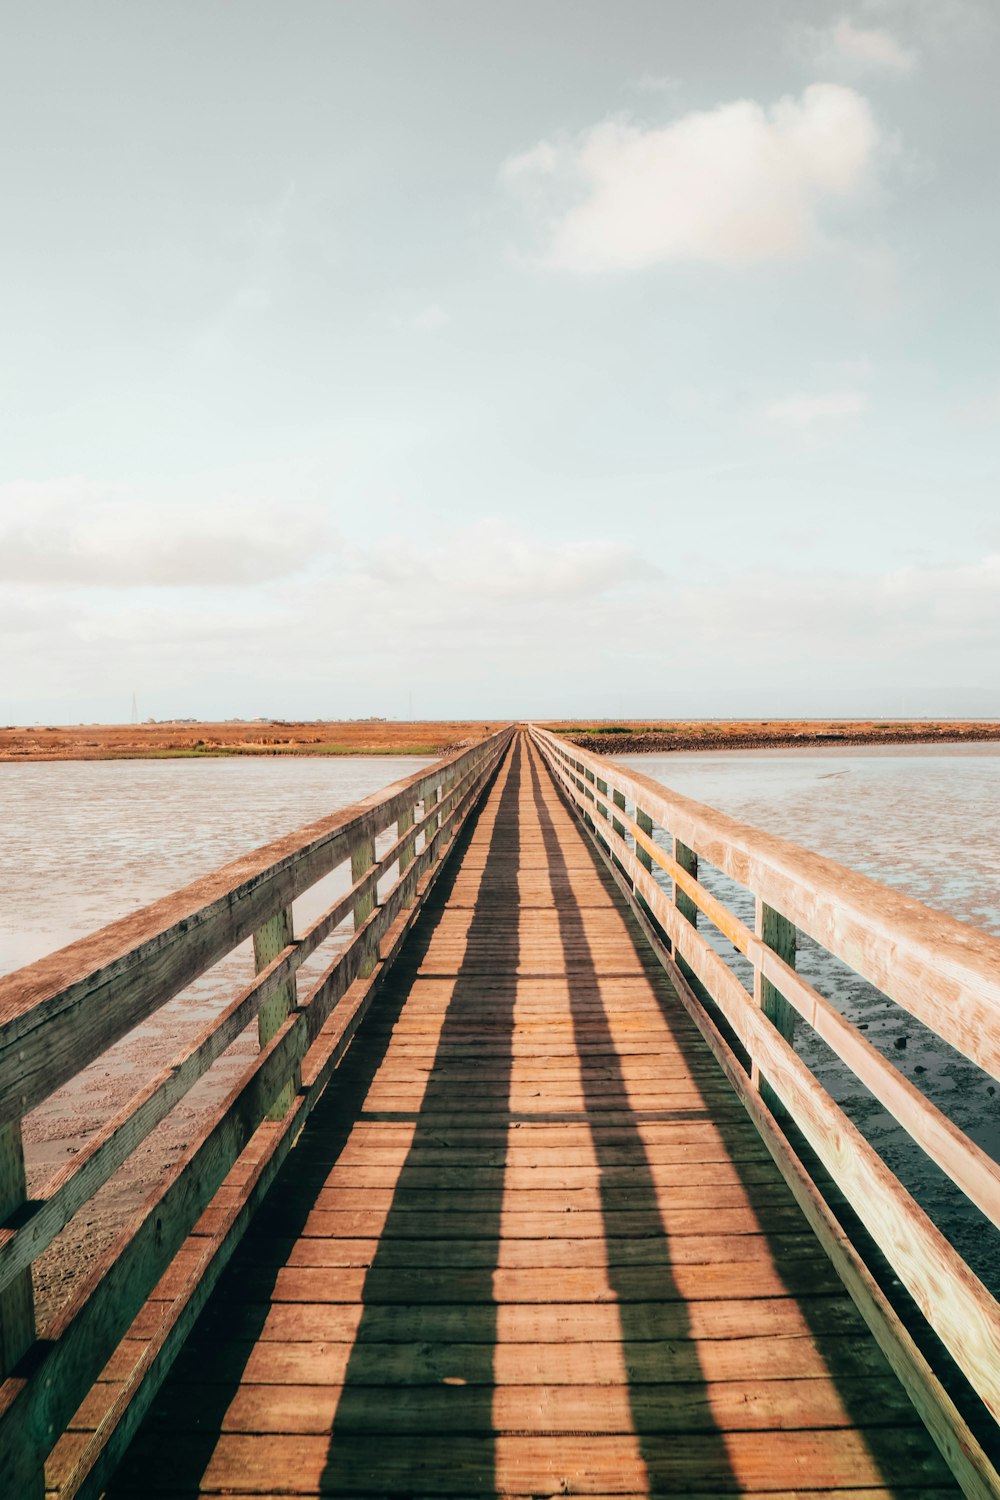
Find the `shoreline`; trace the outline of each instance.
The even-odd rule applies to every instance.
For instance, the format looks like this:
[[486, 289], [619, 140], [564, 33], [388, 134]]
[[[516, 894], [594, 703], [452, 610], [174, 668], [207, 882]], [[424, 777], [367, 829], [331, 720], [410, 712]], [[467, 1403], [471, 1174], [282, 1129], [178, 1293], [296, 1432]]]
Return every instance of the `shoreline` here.
[[567, 739], [583, 750], [608, 758], [624, 755], [788, 749], [833, 749], [844, 747], [923, 745], [947, 745], [1000, 742], [1000, 725], [991, 725], [969, 731], [822, 733], [780, 733], [716, 736], [655, 733], [628, 736], [610, 735], [566, 735]]
[[[188, 721], [109, 726], [105, 725], [0, 727], [0, 765], [49, 762], [286, 757], [442, 757], [502, 728], [501, 721], [275, 721], [205, 723]], [[940, 745], [1000, 742], [1000, 721], [941, 720], [916, 723], [893, 720], [659, 720], [584, 721], [552, 720], [539, 723], [582, 749], [608, 757], [679, 752], [896, 745]]]

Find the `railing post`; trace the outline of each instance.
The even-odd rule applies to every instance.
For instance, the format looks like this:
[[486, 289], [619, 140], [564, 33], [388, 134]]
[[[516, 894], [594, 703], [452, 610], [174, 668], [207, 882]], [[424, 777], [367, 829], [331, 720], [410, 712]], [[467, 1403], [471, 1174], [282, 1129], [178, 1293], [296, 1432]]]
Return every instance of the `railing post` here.
[[[794, 924], [757, 897], [755, 929], [760, 941], [771, 949], [786, 963], [795, 966], [797, 930]], [[794, 1034], [796, 1013], [794, 1009], [769, 980], [764, 977], [759, 966], [754, 966], [754, 1001], [786, 1040], [791, 1044]], [[761, 1078], [759, 1064], [755, 1059], [751, 1062], [751, 1083], [760, 1090], [763, 1102], [779, 1120], [786, 1112], [767, 1082]]]
[[[636, 822], [641, 831], [651, 838], [653, 834], [653, 821], [651, 816], [636, 807]], [[651, 873], [653, 869], [653, 860], [651, 855], [637, 843], [635, 852], [638, 861], [645, 869]]]
[[[373, 837], [361, 840], [353, 846], [351, 853], [351, 873], [352, 883], [357, 883], [371, 868], [375, 862], [375, 845]], [[359, 930], [370, 917], [375, 908], [377, 891], [373, 888], [368, 894], [362, 896], [356, 901], [353, 914], [355, 931]], [[360, 977], [367, 977], [373, 972], [377, 960], [372, 940], [370, 949], [363, 958], [358, 972]]]
[[[596, 809], [598, 813], [605, 821], [609, 821], [609, 811], [606, 802], [602, 803], [599, 799], [602, 794], [606, 799], [608, 795], [608, 783], [599, 777], [595, 777], [595, 783], [598, 796], [596, 803]], [[598, 834], [598, 841], [606, 853], [610, 853], [610, 844]]]
[[[698, 874], [698, 858], [696, 853], [675, 836], [673, 840], [673, 856], [676, 863], [687, 873], [697, 880]], [[694, 927], [698, 925], [698, 907], [694, 900], [675, 883], [674, 888], [674, 902], [680, 916]], [[675, 958], [682, 973], [689, 983], [696, 981], [693, 972], [681, 957], [675, 945]]]
[[[455, 771], [451, 771], [443, 777], [440, 793], [442, 803], [451, 791], [457, 778]], [[450, 842], [451, 834], [449, 829], [445, 829], [442, 838], [439, 852], [443, 854], [444, 850]], [[439, 815], [439, 824], [443, 821]]]
[[423, 836], [424, 840], [424, 851], [428, 848], [440, 824], [440, 813], [436, 810], [440, 795], [440, 788], [436, 786], [425, 791], [423, 798], [424, 824]]
[[[255, 970], [259, 973], [270, 965], [287, 946], [294, 942], [292, 909], [288, 907], [280, 910], [253, 934]], [[293, 975], [279, 986], [275, 993], [262, 1003], [258, 1015], [259, 1046], [263, 1050], [275, 1035], [296, 1004], [296, 979]], [[276, 1097], [267, 1115], [269, 1121], [283, 1118], [301, 1084], [301, 1070], [297, 1063], [292, 1076]]]
[[[581, 788], [586, 798], [592, 802], [596, 801], [595, 800], [594, 794], [586, 783], [594, 783], [595, 778], [594, 773], [581, 764], [584, 779]], [[588, 811], [583, 810], [583, 819], [587, 827], [592, 830], [595, 828], [593, 818]]]
[[[618, 809], [624, 812], [626, 804], [625, 794], [615, 788], [612, 793], [613, 805]], [[624, 840], [626, 836], [626, 829], [624, 824], [612, 815], [612, 827], [614, 832]], [[628, 879], [623, 866], [616, 855], [612, 855], [615, 864], [621, 873]], [[629, 886], [633, 883], [629, 879]]]
[[[32, 1273], [29, 1266], [13, 1279], [0, 1294], [0, 1381], [5, 1379], [35, 1342], [36, 1333]], [[0, 1129], [0, 1221], [5, 1220], [24, 1204], [27, 1195], [21, 1127], [20, 1121], [14, 1121]], [[42, 1500], [45, 1490], [44, 1470], [40, 1461], [38, 1471], [25, 1495], [25, 1500]]]
[[[415, 834], [413, 834], [401, 848], [399, 856], [399, 876], [401, 880], [407, 870], [413, 862], [415, 854]], [[401, 812], [397, 821], [397, 835], [399, 839], [414, 826], [414, 808], [412, 804]], [[405, 905], [412, 906], [415, 896], [415, 883], [411, 877], [407, 885], [404, 899]]]

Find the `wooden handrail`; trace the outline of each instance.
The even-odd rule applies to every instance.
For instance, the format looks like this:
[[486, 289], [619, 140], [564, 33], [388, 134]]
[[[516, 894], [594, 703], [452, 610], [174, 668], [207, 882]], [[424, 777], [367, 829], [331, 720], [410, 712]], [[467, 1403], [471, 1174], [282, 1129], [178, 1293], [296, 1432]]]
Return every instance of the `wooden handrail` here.
[[[744, 1074], [717, 1032], [729, 1073], [801, 1202], [805, 1173], [773, 1119], [774, 1108], [794, 1122], [988, 1410], [1000, 1420], [1000, 1306], [791, 1046], [792, 1017], [800, 1015], [983, 1213], [1000, 1225], [1000, 1168], [794, 969], [761, 918], [768, 913], [790, 934], [789, 958], [797, 927], [875, 984], [980, 1065], [996, 1067], [1000, 1052], [1000, 942], [819, 856], [749, 827], [533, 726], [532, 737], [643, 920], [650, 915], [657, 926], [648, 929], [663, 962], [672, 969], [679, 994], [706, 1034], [716, 1031], [687, 977], [699, 984], [749, 1055], [750, 1071]], [[957, 1409], [870, 1277], [846, 1248], [826, 1204], [821, 1238], [968, 1495], [1000, 1494], [1000, 1480]], [[755, 933], [697, 878], [699, 857], [747, 887], [757, 901], [758, 929]], [[750, 992], [695, 925], [700, 912], [754, 965], [754, 993]], [[654, 821], [673, 839], [673, 857], [653, 837]], [[651, 874], [655, 864], [673, 881], [672, 897]], [[980, 1031], [951, 1007], [972, 1006]]]
[[[30, 1200], [17, 1201], [0, 1203], [0, 1315], [18, 1314], [18, 1338], [0, 1357], [0, 1493], [35, 1496], [45, 1457], [235, 1162], [263, 1122], [274, 1121], [263, 1147], [268, 1169], [249, 1174], [245, 1208], [230, 1221], [154, 1341], [156, 1353], [140, 1360], [112, 1422], [104, 1422], [60, 1493], [99, 1493], [95, 1487], [154, 1395], [188, 1327], [243, 1231], [253, 1196], [264, 1191], [353, 1034], [439, 871], [446, 848], [480, 798], [513, 735], [510, 727], [353, 806], [253, 852], [168, 898], [0, 981], [0, 1087], [8, 1130], [0, 1138], [16, 1167], [20, 1157], [19, 1117], [247, 936], [256, 935], [257, 977], [93, 1138], [76, 1159]], [[33, 1321], [22, 1312], [31, 1263], [256, 1015], [262, 1047], [225, 1100], [209, 1112], [190, 1145], [100, 1260], [33, 1351]], [[350, 861], [351, 887], [297, 939], [291, 934], [291, 900], [334, 868]], [[356, 931], [304, 998], [294, 995], [295, 973], [353, 911]], [[395, 824], [397, 837], [377, 858], [375, 837]], [[378, 887], [395, 868], [396, 877], [388, 892]]]
[[850, 869], [668, 789], [645, 776], [560, 741], [546, 731], [532, 729], [537, 740], [604, 778], [608, 766], [614, 766], [613, 784], [662, 827], [712, 865], [748, 889], [832, 954], [917, 1018], [995, 1078], [1000, 1079], [1000, 940]]

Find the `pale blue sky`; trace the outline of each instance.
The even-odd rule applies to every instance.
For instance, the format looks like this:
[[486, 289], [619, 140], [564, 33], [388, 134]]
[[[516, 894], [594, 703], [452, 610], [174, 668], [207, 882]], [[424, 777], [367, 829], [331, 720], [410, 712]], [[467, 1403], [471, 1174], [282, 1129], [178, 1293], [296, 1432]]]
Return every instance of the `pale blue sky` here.
[[0, 721], [127, 719], [134, 689], [142, 715], [419, 715], [1000, 713], [1000, 342], [998, 338], [1000, 9], [990, 0], [663, 0], [407, 2], [0, 2], [0, 579], [4, 664]]

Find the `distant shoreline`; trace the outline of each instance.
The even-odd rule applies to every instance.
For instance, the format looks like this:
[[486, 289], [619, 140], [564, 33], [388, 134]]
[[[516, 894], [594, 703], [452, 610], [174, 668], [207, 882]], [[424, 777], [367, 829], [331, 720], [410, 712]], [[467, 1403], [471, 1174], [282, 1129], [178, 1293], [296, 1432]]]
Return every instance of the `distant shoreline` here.
[[[110, 726], [105, 725], [0, 727], [0, 764], [77, 761], [292, 757], [415, 756], [437, 759], [496, 730], [502, 721], [271, 721], [181, 722]], [[586, 750], [604, 756], [705, 751], [992, 742], [1000, 740], [1000, 721], [971, 721], [771, 720], [583, 721], [558, 720], [544, 725]]]
[[943, 745], [1000, 742], [1000, 723], [982, 726], [942, 727], [930, 726], [926, 729], [900, 730], [878, 727], [834, 732], [791, 730], [780, 730], [740, 733], [714, 733], [715, 725], [696, 732], [645, 732], [628, 735], [566, 735], [583, 750], [608, 758], [631, 754], [666, 754], [678, 752], [814, 748], [836, 749], [840, 747], [894, 745]]

